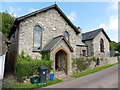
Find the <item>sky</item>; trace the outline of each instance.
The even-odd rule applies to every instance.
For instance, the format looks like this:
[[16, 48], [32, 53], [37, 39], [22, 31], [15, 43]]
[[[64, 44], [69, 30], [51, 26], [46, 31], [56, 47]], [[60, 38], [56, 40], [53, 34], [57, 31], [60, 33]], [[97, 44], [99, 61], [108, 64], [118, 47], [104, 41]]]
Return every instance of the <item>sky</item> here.
[[[99, 28], [103, 28], [112, 41], [114, 41], [118, 42], [118, 2], [56, 2], [57, 4], [60, 8], [71, 21], [75, 26], [83, 28], [82, 29], [83, 34], [85, 32], [87, 32], [93, 30], [95, 30]], [[16, 17], [19, 17], [27, 14], [40, 9], [44, 8], [48, 6], [50, 6], [54, 4], [54, 2], [2, 2], [2, 7], [1, 11], [3, 12], [6, 11], [11, 14], [12, 14]]]

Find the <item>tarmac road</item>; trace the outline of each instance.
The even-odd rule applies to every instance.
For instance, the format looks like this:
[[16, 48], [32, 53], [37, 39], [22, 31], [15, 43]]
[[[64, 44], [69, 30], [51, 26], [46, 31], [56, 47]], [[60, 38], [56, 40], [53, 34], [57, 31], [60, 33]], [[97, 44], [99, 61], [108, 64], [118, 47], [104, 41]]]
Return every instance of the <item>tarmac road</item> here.
[[91, 74], [78, 78], [76, 78], [72, 80], [68, 81], [53, 85], [45, 87], [46, 88], [118, 88], [118, 67], [120, 72], [120, 65], [116, 65], [111, 67], [110, 67], [98, 72]]

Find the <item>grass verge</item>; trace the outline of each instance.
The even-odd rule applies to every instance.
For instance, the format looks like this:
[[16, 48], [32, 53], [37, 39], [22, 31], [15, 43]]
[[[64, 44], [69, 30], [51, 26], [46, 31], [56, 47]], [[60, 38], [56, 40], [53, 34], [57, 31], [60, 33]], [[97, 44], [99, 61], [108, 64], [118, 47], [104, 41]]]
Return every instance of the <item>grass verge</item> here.
[[54, 84], [59, 83], [64, 81], [61, 80], [56, 78], [54, 79], [56, 80], [52, 81], [47, 80], [47, 84], [43, 85], [32, 84], [28, 84], [24, 85], [26, 84], [16, 85], [12, 88], [14, 89], [20, 88], [27, 89], [33, 89], [37, 88], [44, 87]]
[[93, 73], [97, 72], [98, 71], [102, 70], [109, 67], [113, 66], [117, 64], [120, 64], [120, 62], [118, 63], [110, 64], [98, 67], [95, 68], [90, 70], [87, 70], [83, 72], [77, 73], [72, 75], [71, 77], [75, 77], [76, 78], [87, 75]]

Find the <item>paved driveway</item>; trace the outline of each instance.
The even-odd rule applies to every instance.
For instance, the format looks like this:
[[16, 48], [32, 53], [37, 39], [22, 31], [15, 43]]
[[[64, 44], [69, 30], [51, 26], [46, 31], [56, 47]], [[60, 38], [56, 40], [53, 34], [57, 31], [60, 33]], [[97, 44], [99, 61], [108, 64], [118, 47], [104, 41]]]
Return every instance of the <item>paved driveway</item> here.
[[[118, 65], [117, 65], [110, 67], [98, 72], [88, 75], [78, 78], [76, 78], [72, 80], [57, 84], [46, 87], [44, 88], [118, 88]], [[119, 69], [120, 71], [120, 67], [119, 65]]]

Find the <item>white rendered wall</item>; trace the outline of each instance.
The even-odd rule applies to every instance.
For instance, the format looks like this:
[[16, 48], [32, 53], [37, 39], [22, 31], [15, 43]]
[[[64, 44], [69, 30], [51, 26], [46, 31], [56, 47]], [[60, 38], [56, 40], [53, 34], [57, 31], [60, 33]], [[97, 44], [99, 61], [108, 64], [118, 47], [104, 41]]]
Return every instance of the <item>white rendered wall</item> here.
[[3, 79], [4, 72], [5, 62], [5, 55], [1, 56], [0, 57], [0, 79]]

